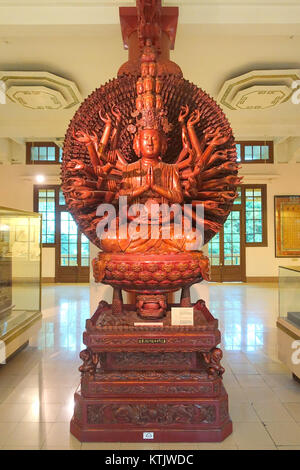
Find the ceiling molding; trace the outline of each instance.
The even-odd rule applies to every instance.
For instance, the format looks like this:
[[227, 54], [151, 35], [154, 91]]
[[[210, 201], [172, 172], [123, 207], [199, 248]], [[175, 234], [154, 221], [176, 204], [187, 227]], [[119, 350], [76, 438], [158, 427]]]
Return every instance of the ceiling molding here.
[[22, 106], [33, 109], [54, 110], [67, 109], [81, 102], [82, 97], [75, 82], [66, 79], [62, 77], [48, 72], [40, 71], [0, 71], [0, 81], [4, 84], [6, 91], [6, 96], [13, 102]]
[[217, 97], [218, 102], [225, 107], [231, 110], [261, 110], [271, 108], [283, 103], [289, 99], [293, 93], [292, 84], [300, 79], [300, 69], [295, 69], [285, 70], [279, 69], [277, 70], [254, 70], [225, 81]]

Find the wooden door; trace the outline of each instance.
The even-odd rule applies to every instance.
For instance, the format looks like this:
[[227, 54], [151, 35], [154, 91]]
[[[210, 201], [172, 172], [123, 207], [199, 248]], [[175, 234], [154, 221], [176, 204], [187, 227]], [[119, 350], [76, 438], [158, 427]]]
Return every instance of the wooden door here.
[[243, 221], [241, 205], [235, 204], [222, 229], [209, 243], [208, 246], [211, 269], [211, 280], [215, 282], [224, 282], [245, 281], [245, 249], [244, 238], [242, 235], [244, 232], [244, 221]]
[[89, 282], [89, 240], [78, 229], [77, 225], [70, 213], [65, 210], [59, 210], [57, 214], [58, 219], [57, 224], [58, 231], [57, 235], [56, 256], [56, 282]]

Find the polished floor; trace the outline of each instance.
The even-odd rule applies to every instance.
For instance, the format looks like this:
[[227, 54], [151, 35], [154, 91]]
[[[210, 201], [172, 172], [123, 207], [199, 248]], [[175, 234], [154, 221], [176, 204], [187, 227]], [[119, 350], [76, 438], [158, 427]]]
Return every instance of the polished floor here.
[[73, 393], [79, 382], [79, 351], [83, 349], [82, 336], [86, 320], [89, 316], [89, 287], [85, 285], [45, 285], [42, 290], [43, 306], [43, 320], [42, 327], [37, 337], [32, 339], [28, 347], [0, 368], [0, 449], [196, 449], [291, 449], [300, 450], [300, 385], [293, 380], [288, 370], [277, 359], [276, 323], [278, 294], [276, 284], [226, 284], [222, 285], [212, 284], [210, 288], [210, 310], [219, 319], [223, 340], [225, 374], [224, 381], [229, 395], [231, 416], [235, 431], [223, 443], [173, 444], [79, 443], [69, 432], [69, 424], [73, 410]]

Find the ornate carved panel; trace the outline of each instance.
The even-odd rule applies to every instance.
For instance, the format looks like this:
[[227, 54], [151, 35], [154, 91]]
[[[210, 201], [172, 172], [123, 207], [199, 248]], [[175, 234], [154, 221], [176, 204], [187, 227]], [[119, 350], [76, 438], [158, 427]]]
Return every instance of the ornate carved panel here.
[[159, 404], [114, 404], [92, 405], [87, 405], [87, 415], [89, 424], [117, 424], [122, 423], [138, 425], [143, 425], [156, 424], [168, 426], [173, 426], [179, 424], [213, 423], [216, 419], [216, 413], [215, 406], [211, 405], [183, 404]]

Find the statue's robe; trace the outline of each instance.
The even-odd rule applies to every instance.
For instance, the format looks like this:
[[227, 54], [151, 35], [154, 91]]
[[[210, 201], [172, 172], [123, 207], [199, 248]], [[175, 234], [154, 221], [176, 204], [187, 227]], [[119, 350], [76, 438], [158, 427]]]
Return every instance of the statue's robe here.
[[[171, 200], [158, 194], [151, 189], [136, 197], [130, 196], [130, 191], [146, 185], [147, 169], [142, 165], [140, 160], [125, 167], [120, 187], [119, 195], [128, 193], [127, 202], [129, 211], [124, 214], [118, 214], [117, 220], [112, 223], [101, 242], [101, 249], [106, 252], [148, 252], [159, 253], [182, 252], [188, 249], [187, 243], [195, 241], [195, 231], [191, 229], [190, 234], [183, 233], [183, 214], [181, 219], [180, 215], [182, 211], [183, 195], [178, 171], [175, 165], [159, 162], [153, 169], [154, 183], [159, 186], [171, 192]], [[155, 205], [164, 205], [169, 207], [173, 205], [174, 211], [162, 212], [158, 213], [154, 209]], [[147, 210], [140, 214], [132, 210], [134, 204], [144, 204]], [[118, 228], [123, 219], [127, 225], [128, 229], [126, 238], [124, 232]], [[150, 212], [153, 218], [149, 217]]]

